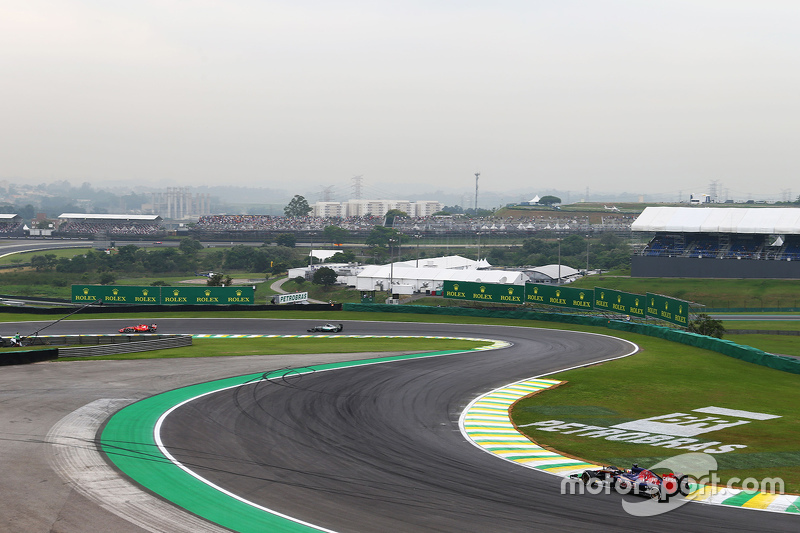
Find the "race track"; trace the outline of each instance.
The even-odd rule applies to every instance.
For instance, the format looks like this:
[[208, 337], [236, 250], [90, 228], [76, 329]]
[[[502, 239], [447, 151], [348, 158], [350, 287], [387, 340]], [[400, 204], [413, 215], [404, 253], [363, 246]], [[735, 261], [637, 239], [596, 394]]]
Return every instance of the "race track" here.
[[[465, 441], [458, 428], [459, 414], [474, 397], [510, 382], [631, 352], [630, 344], [610, 337], [540, 329], [469, 325], [345, 322], [345, 334], [434, 335], [497, 338], [515, 343], [511, 348], [333, 370], [221, 392], [187, 404], [166, 418], [162, 434], [171, 453], [223, 487], [254, 502], [335, 531], [379, 532], [392, 531], [579, 531], [640, 529], [650, 531], [797, 531], [798, 517], [689, 503], [665, 516], [642, 520], [624, 515], [617, 495], [560, 495], [560, 479], [492, 457]], [[49, 452], [47, 443], [35, 441], [66, 413], [99, 398], [141, 398], [169, 389], [218, 378], [322, 362], [366, 357], [337, 355], [46, 364], [5, 368], [0, 378], [8, 414], [18, 424], [27, 420], [27, 434], [9, 420], [1, 421], [7, 438], [0, 446], [13, 474], [0, 482], [5, 498], [0, 504], [0, 529], [11, 531], [144, 531], [75, 493], [40, 462]], [[159, 319], [159, 333], [300, 333], [316, 321], [189, 319]], [[108, 333], [127, 324], [124, 320], [61, 322], [45, 333]], [[27, 450], [30, 459], [13, 464]], [[3, 325], [3, 334], [18, 327]]]

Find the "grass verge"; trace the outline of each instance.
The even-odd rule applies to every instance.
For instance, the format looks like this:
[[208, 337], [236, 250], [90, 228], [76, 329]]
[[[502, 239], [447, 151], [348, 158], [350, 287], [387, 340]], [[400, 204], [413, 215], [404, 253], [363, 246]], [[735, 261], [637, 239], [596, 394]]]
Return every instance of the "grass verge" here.
[[486, 342], [452, 339], [406, 338], [332, 338], [314, 337], [312, 338], [262, 338], [194, 339], [192, 346], [138, 353], [110, 355], [110, 356], [63, 358], [58, 361], [134, 360], [144, 359], [214, 357], [229, 356], [311, 354], [320, 353], [409, 352], [456, 350], [468, 350], [491, 344]]
[[[639, 338], [634, 341], [642, 347], [642, 352], [634, 356], [603, 364], [559, 373], [549, 377], [569, 382], [561, 386], [522, 400], [512, 408], [512, 418], [518, 426], [548, 420], [605, 427], [643, 418], [674, 413], [689, 413], [700, 417], [711, 416], [691, 412], [695, 409], [711, 406], [779, 415], [777, 419], [757, 421], [696, 436], [700, 442], [720, 442], [724, 444], [741, 444], [747, 447], [713, 455], [719, 464], [718, 474], [726, 483], [730, 477], [763, 479], [767, 477], [779, 477], [784, 480], [786, 492], [800, 493], [800, 418], [796, 407], [800, 401], [800, 376], [773, 370], [697, 348], [646, 338]], [[692, 450], [678, 448], [698, 443], [677, 444], [674, 448], [607, 440], [603, 436], [591, 437], [545, 431], [535, 426], [520, 429], [540, 444], [589, 461], [626, 467], [635, 462], [645, 465]], [[614, 333], [620, 337], [630, 336]]]
[[730, 335], [726, 334], [724, 338], [741, 345], [745, 345], [754, 347], [769, 353], [794, 356], [800, 356], [800, 337], [796, 336], [782, 335], [749, 334], [741, 335]]

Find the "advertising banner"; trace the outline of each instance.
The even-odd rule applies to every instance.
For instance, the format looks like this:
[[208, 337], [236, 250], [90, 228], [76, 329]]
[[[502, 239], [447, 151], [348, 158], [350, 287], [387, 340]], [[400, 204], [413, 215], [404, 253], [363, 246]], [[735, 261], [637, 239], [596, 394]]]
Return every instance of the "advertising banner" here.
[[160, 304], [161, 287], [141, 286], [124, 286], [82, 285], [72, 285], [72, 302], [88, 304], [102, 299], [105, 303], [115, 303], [133, 305], [142, 305], [146, 304], [155, 305]]
[[524, 287], [519, 285], [452, 281], [443, 281], [443, 296], [446, 298], [501, 303], [522, 304], [524, 296]]
[[646, 315], [683, 326], [688, 326], [688, 321], [689, 303], [685, 301], [651, 293], [648, 292], [646, 296], [647, 300]]
[[106, 303], [112, 303], [134, 305], [159, 305], [164, 304], [171, 305], [180, 304], [211, 305], [254, 304], [254, 290], [252, 286], [230, 287], [218, 287], [200, 286], [196, 287], [110, 286], [88, 285], [72, 285], [72, 302], [88, 304], [102, 299]]
[[642, 295], [609, 289], [596, 287], [594, 291], [594, 305], [595, 309], [613, 312], [638, 317], [644, 317], [646, 314], [646, 297]]
[[582, 289], [569, 287], [541, 284], [527, 283], [525, 286], [525, 302], [569, 308], [589, 310], [593, 309], [594, 291], [591, 289]]
[[232, 287], [213, 287], [205, 286], [193, 287], [189, 286], [187, 287], [161, 287], [162, 304], [167, 305], [173, 305], [177, 304], [188, 305], [220, 305], [243, 304], [252, 305], [254, 302], [254, 291], [252, 286]]
[[308, 301], [308, 292], [301, 292], [297, 293], [283, 294], [278, 295], [276, 299], [276, 303], [279, 304], [294, 303], [304, 301]]

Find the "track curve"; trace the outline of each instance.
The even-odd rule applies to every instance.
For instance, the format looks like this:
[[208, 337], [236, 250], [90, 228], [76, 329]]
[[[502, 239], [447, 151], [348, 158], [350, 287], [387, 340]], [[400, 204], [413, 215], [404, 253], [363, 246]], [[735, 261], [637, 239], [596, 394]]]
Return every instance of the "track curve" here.
[[[559, 480], [485, 454], [464, 440], [457, 426], [461, 410], [477, 395], [510, 382], [624, 354], [631, 349], [626, 342], [612, 337], [542, 329], [446, 324], [345, 322], [345, 334], [361, 334], [475, 336], [508, 340], [515, 345], [500, 351], [465, 354], [330, 371], [210, 395], [176, 411], [163, 425], [162, 438], [172, 454], [202, 470], [204, 476], [244, 497], [318, 525], [340, 531], [531, 531], [536, 529], [574, 531], [603, 529], [630, 530], [632, 520], [621, 513], [619, 496], [560, 496]], [[647, 531], [796, 531], [798, 518], [702, 505], [688, 505], [664, 518], [647, 521]], [[159, 330], [168, 333], [301, 333], [309, 321], [160, 319]], [[102, 333], [123, 326], [125, 321], [72, 321], [58, 324], [51, 333]]]

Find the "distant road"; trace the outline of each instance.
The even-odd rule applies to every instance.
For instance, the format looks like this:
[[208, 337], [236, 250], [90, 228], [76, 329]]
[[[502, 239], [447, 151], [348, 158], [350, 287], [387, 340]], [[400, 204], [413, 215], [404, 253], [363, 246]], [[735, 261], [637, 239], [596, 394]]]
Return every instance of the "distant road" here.
[[11, 240], [9, 239], [0, 241], [0, 257], [14, 253], [65, 248], [80, 248], [92, 246], [92, 241], [87, 240], [53, 239], [17, 239]]
[[711, 318], [728, 321], [796, 321], [800, 320], [800, 314], [776, 314], [773, 313], [769, 314], [710, 314]]

